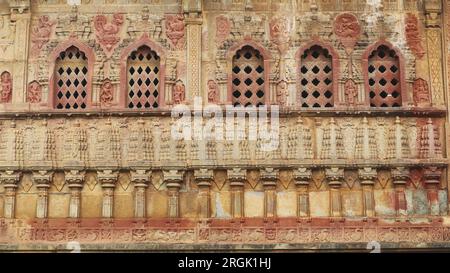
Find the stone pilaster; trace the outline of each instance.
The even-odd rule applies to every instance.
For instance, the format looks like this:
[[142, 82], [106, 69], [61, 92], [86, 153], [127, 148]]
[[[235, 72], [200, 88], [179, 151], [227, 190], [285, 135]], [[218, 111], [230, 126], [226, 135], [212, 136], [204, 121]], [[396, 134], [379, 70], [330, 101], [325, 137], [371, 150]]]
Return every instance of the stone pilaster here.
[[199, 189], [198, 204], [198, 218], [210, 218], [211, 210], [211, 205], [210, 188], [213, 181], [213, 171], [209, 169], [199, 169], [194, 171], [195, 180]]
[[48, 189], [50, 188], [50, 184], [52, 177], [52, 173], [47, 171], [36, 171], [38, 172], [33, 172], [32, 179], [34, 183], [35, 183], [38, 190], [38, 195], [36, 209], [36, 218], [47, 218], [48, 216]]
[[403, 217], [407, 216], [407, 204], [405, 192], [406, 183], [409, 176], [409, 171], [407, 168], [403, 167], [398, 167], [391, 170], [395, 192], [395, 205], [396, 213], [397, 217]]
[[439, 201], [438, 191], [439, 189], [442, 172], [442, 169], [441, 169], [437, 167], [429, 167], [424, 170], [424, 175], [425, 185], [427, 192], [428, 206], [429, 210], [429, 214], [433, 216], [436, 216], [440, 214]]
[[81, 191], [83, 187], [84, 178], [86, 173], [76, 170], [65, 171], [65, 180], [68, 184], [70, 191], [71, 197], [70, 195], [69, 212], [69, 218], [80, 218], [81, 210]]
[[188, 95], [193, 97], [200, 96], [201, 92], [201, 71], [202, 35], [202, 25], [201, 6], [201, 2], [197, 0], [198, 4], [196, 5], [188, 5], [184, 7], [185, 15], [185, 20], [187, 31], [187, 58], [188, 62], [187, 64], [188, 86], [187, 84]]
[[135, 193], [134, 200], [135, 205], [134, 206], [134, 214], [135, 218], [146, 218], [146, 190], [148, 186], [149, 180], [150, 182], [151, 170], [150, 172], [143, 170], [136, 170], [131, 172], [131, 180], [134, 184]]
[[176, 218], [180, 217], [179, 210], [179, 191], [183, 182], [183, 178], [184, 172], [176, 170], [164, 170], [164, 179], [168, 192], [168, 218]]
[[102, 218], [113, 218], [114, 200], [114, 190], [116, 185], [117, 179], [117, 173], [110, 170], [97, 171], [97, 178], [100, 183], [102, 187], [103, 192], [102, 209]]
[[375, 217], [375, 212], [374, 189], [375, 179], [377, 176], [377, 170], [370, 167], [365, 167], [367, 168], [362, 168], [358, 170], [359, 180], [360, 178], [362, 188], [363, 212], [365, 217]]
[[330, 217], [342, 217], [342, 205], [341, 194], [340, 190], [344, 176], [344, 169], [338, 168], [328, 168], [325, 172], [328, 182], [330, 189]]
[[4, 210], [4, 217], [8, 219], [12, 219], [15, 218], [15, 212], [16, 192], [17, 186], [19, 182], [21, 174], [19, 172], [11, 171], [3, 171], [0, 175], [0, 180], [1, 180], [3, 184], [5, 189]]
[[299, 169], [294, 169], [293, 174], [294, 179], [297, 191], [297, 215], [299, 218], [310, 217], [310, 213], [309, 196], [308, 187], [311, 179], [312, 173], [310, 169], [306, 168], [297, 168]]
[[278, 180], [279, 174], [278, 170], [271, 168], [265, 168], [260, 171], [260, 178], [262, 182], [264, 189], [264, 218], [275, 218], [277, 215], [277, 195], [276, 188]]
[[231, 214], [233, 218], [244, 218], [244, 187], [246, 179], [246, 169], [234, 168], [229, 170], [228, 170], [227, 174], [231, 189]]

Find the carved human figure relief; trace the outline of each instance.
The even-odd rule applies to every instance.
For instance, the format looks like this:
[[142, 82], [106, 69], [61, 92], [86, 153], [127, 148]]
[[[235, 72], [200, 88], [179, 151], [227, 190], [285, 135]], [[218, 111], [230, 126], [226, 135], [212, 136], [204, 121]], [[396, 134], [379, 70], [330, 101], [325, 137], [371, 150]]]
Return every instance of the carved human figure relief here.
[[211, 103], [218, 103], [219, 101], [219, 89], [217, 83], [213, 80], [209, 80], [207, 84], [208, 92], [208, 102]]
[[216, 42], [219, 46], [220, 45], [226, 40], [230, 33], [231, 29], [231, 24], [227, 17], [221, 15], [221, 16], [216, 17]]
[[104, 80], [100, 88], [100, 104], [107, 107], [111, 106], [112, 103], [114, 98], [114, 88], [110, 80], [109, 79], [105, 79], [107, 80]]
[[99, 15], [95, 16], [93, 21], [94, 23], [96, 38], [100, 45], [107, 55], [110, 55], [115, 47], [120, 41], [120, 37], [119, 33], [122, 26], [124, 22], [124, 18], [123, 14], [114, 13], [110, 22], [108, 22], [108, 18], [104, 15]]
[[277, 101], [280, 106], [286, 106], [286, 104], [288, 93], [288, 85], [286, 81], [285, 80], [281, 80], [277, 85], [276, 91], [276, 95]]
[[405, 30], [406, 40], [408, 45], [416, 57], [420, 59], [425, 55], [425, 51], [421, 41], [419, 29], [418, 20], [416, 16], [413, 14], [409, 13], [406, 15], [405, 24]]
[[354, 48], [361, 32], [361, 27], [356, 16], [350, 13], [344, 13], [337, 16], [334, 23], [334, 31], [335, 35], [339, 38], [340, 43], [344, 46], [346, 53], [350, 55]]
[[348, 79], [344, 85], [344, 92], [346, 101], [349, 106], [354, 106], [356, 105], [358, 92], [356, 84], [352, 79]]
[[269, 23], [270, 33], [270, 37], [273, 43], [277, 45], [280, 52], [280, 53], [284, 54], [288, 48], [289, 47], [290, 33], [290, 25], [288, 19], [284, 17], [280, 17], [282, 18], [273, 18]]
[[174, 104], [179, 104], [184, 102], [185, 100], [185, 87], [184, 83], [180, 80], [178, 80], [172, 88], [173, 105]]
[[42, 86], [36, 81], [32, 81], [28, 86], [27, 102], [32, 103], [37, 103], [41, 102], [42, 98]]
[[9, 72], [5, 71], [0, 76], [1, 91], [0, 98], [0, 102], [4, 103], [8, 103], [11, 102], [12, 88], [12, 80], [11, 75]]
[[430, 106], [430, 93], [427, 81], [421, 78], [419, 78], [414, 80], [413, 85], [413, 97], [414, 105], [419, 106]]
[[172, 43], [173, 45], [176, 49], [180, 49], [182, 48], [184, 44], [185, 28], [184, 18], [183, 14], [167, 14], [165, 17], [165, 25], [166, 35]]
[[48, 43], [50, 39], [53, 29], [53, 27], [56, 23], [50, 20], [49, 16], [45, 15], [39, 17], [37, 25], [33, 26], [31, 30], [31, 40], [32, 44], [31, 53], [33, 56], [37, 56], [40, 52], [44, 45]]

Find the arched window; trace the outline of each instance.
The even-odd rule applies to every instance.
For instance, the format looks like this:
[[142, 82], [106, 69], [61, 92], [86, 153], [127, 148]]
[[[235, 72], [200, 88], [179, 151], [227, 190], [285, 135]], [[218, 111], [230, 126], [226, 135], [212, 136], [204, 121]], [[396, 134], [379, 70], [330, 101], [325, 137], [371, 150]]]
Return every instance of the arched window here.
[[57, 109], [84, 109], [87, 107], [88, 95], [88, 60], [84, 53], [75, 46], [71, 46], [64, 51], [60, 52], [56, 60], [55, 65], [54, 78], [55, 102], [54, 104]]
[[159, 90], [161, 70], [160, 63], [160, 58], [157, 53], [147, 46], [143, 45], [129, 55], [127, 63], [127, 82], [128, 86], [127, 93], [127, 108], [158, 108], [160, 103], [159, 102], [160, 94]]
[[232, 104], [235, 106], [252, 106], [250, 105], [259, 106], [265, 104], [265, 98], [264, 85], [265, 81], [264, 68], [264, 59], [259, 51], [250, 46], [246, 45], [236, 52], [232, 60]]
[[402, 105], [401, 88], [401, 74], [399, 57], [395, 51], [387, 46], [383, 44], [372, 51], [368, 57], [368, 73], [367, 82], [369, 91], [370, 105], [372, 107], [399, 107]]
[[300, 58], [300, 87], [301, 85], [300, 101], [302, 107], [334, 107], [333, 68], [333, 59], [328, 50], [318, 45], [314, 45], [306, 50], [305, 49]]

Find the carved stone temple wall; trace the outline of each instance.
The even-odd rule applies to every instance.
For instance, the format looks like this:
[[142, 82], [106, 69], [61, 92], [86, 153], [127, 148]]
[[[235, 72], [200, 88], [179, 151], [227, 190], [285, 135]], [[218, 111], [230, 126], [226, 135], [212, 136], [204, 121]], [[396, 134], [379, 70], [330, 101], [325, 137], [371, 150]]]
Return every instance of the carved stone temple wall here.
[[[65, 250], [68, 242], [77, 241], [84, 250], [110, 249], [173, 250], [179, 248], [195, 250], [229, 249], [366, 249], [367, 242], [376, 241], [388, 249], [450, 247], [449, 187], [450, 107], [450, 1], [432, 0], [204, 0], [81, 0], [80, 5], [69, 5], [66, 0], [8, 0], [0, 3], [0, 250]], [[263, 150], [264, 139], [248, 137], [251, 128], [241, 129], [243, 138], [181, 141], [173, 139], [171, 110], [178, 105], [186, 105], [192, 109], [198, 96], [204, 105], [265, 106], [279, 106], [279, 145], [273, 150]], [[240, 126], [216, 119], [222, 127]], [[205, 118], [205, 124], [214, 118]]]

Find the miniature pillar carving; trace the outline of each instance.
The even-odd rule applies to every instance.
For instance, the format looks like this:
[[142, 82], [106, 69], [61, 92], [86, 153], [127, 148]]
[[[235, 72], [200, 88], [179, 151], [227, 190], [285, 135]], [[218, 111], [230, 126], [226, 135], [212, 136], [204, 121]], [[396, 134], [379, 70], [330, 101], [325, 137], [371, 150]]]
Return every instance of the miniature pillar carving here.
[[144, 170], [137, 170], [135, 171], [131, 171], [131, 180], [134, 184], [135, 193], [134, 200], [135, 205], [134, 208], [134, 214], [135, 218], [142, 218], [146, 217], [146, 189], [148, 185], [151, 173]]
[[377, 170], [372, 168], [368, 167], [367, 168], [363, 168], [358, 170], [359, 177], [361, 182], [362, 189], [363, 205], [363, 212], [365, 217], [374, 217], [375, 215], [374, 192], [374, 179], [376, 178], [377, 174]]
[[97, 172], [97, 176], [98, 180], [101, 184], [103, 192], [102, 211], [102, 217], [107, 218], [112, 218], [113, 216], [114, 202], [114, 190], [116, 185], [117, 179], [117, 173], [112, 171], [113, 170], [102, 170], [104, 171], [99, 171]]
[[271, 168], [266, 168], [261, 170], [260, 177], [263, 184], [264, 190], [264, 218], [273, 218], [277, 216], [277, 198], [276, 187], [278, 179], [278, 170]]
[[213, 171], [206, 169], [200, 169], [194, 171], [195, 180], [197, 184], [199, 189], [198, 204], [198, 214], [199, 218], [210, 218], [210, 204], [211, 200], [210, 195], [210, 190], [211, 184], [213, 180]]
[[47, 171], [37, 171], [39, 172], [34, 172], [32, 178], [34, 183], [35, 183], [38, 190], [38, 194], [36, 210], [36, 218], [47, 218], [48, 216], [48, 190], [50, 187], [50, 183], [52, 175], [52, 174]]
[[231, 191], [231, 213], [233, 218], [244, 218], [244, 186], [246, 179], [246, 170], [238, 168], [234, 168], [228, 171], [228, 179], [230, 183]]
[[168, 218], [179, 218], [179, 191], [181, 187], [183, 180], [183, 172], [175, 170], [163, 170], [164, 175], [164, 179], [168, 192]]
[[438, 193], [442, 171], [440, 168], [436, 167], [430, 167], [425, 169], [424, 174], [425, 186], [427, 191], [427, 195], [429, 210], [429, 214], [435, 216], [439, 215], [440, 211], [439, 204], [439, 198]]
[[396, 214], [398, 217], [402, 217], [407, 215], [407, 205], [405, 192], [406, 182], [409, 176], [409, 170], [404, 167], [398, 167], [391, 170], [395, 192], [395, 202]]
[[341, 217], [342, 215], [341, 211], [342, 207], [341, 202], [341, 195], [340, 190], [344, 176], [344, 169], [336, 168], [328, 168], [330, 169], [326, 169], [326, 177], [327, 177], [330, 189], [330, 216], [333, 217]]
[[71, 194], [70, 198], [69, 209], [69, 217], [72, 218], [80, 218], [81, 208], [81, 191], [83, 187], [84, 177], [85, 173], [77, 170], [71, 170], [65, 172], [65, 180], [68, 184], [69, 189]]
[[5, 189], [4, 210], [4, 217], [8, 219], [12, 219], [15, 218], [15, 209], [16, 193], [17, 185], [20, 179], [20, 173], [19, 173], [12, 171], [4, 171], [3, 173], [2, 171], [0, 178], [3, 184]]
[[308, 188], [310, 179], [312, 174], [310, 169], [304, 168], [298, 168], [293, 171], [293, 174], [297, 191], [297, 217], [309, 217], [310, 215], [309, 195]]

